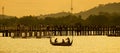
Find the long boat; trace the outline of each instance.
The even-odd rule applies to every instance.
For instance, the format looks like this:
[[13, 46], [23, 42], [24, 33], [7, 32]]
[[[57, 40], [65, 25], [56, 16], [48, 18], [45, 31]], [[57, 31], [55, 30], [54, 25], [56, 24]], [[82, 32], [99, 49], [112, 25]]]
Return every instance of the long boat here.
[[50, 39], [50, 44], [56, 46], [71, 46], [73, 42], [73, 40], [69, 43], [67, 42], [63, 42], [65, 43], [61, 42], [57, 43], [59, 42], [52, 42], [51, 37]]

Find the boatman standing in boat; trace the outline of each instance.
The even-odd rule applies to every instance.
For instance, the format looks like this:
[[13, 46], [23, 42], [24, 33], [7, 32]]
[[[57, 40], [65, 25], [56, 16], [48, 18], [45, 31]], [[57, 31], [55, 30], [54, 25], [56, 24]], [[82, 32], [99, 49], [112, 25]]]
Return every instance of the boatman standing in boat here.
[[69, 44], [70, 42], [70, 38], [68, 36], [67, 41]]
[[55, 40], [55, 43], [57, 43], [57, 37]]

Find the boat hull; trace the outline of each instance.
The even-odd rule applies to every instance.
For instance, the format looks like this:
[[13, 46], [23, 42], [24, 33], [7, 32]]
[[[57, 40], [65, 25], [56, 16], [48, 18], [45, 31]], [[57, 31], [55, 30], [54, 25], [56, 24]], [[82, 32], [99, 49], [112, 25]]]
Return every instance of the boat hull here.
[[51, 41], [51, 38], [50, 40], [50, 44], [56, 46], [71, 46], [73, 42], [72, 40], [71, 43], [66, 43], [68, 42], [62, 43], [63, 42], [59, 43], [56, 43]]

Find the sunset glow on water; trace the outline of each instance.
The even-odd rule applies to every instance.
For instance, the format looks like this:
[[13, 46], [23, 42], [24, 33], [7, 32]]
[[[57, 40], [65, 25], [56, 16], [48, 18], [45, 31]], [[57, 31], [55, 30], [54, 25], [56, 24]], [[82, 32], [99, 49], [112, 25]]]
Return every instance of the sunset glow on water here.
[[119, 40], [120, 42], [120, 37], [115, 37], [99, 36], [74, 36], [73, 41], [74, 41], [72, 45], [73, 46], [55, 46], [51, 45], [48, 38], [37, 39], [33, 38], [27, 39], [18, 39], [20, 38], [16, 39], [8, 38], [4, 37], [0, 37], [0, 53], [119, 53], [120, 51], [120, 44]]

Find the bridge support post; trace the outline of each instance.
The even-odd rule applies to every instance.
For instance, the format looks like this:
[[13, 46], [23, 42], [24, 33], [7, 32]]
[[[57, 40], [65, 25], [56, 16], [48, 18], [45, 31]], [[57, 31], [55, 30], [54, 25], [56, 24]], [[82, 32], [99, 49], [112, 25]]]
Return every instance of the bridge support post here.
[[3, 31], [2, 34], [3, 38], [5, 35], [5, 33]]
[[5, 37], [8, 37], [8, 31], [5, 32]]
[[37, 37], [38, 33], [37, 35], [37, 31], [34, 32], [34, 37]]
[[39, 32], [37, 32], [37, 34], [36, 38], [41, 38], [41, 31]]
[[32, 37], [32, 31], [29, 31], [29, 37]]
[[11, 32], [9, 32], [9, 37], [11, 37]]

